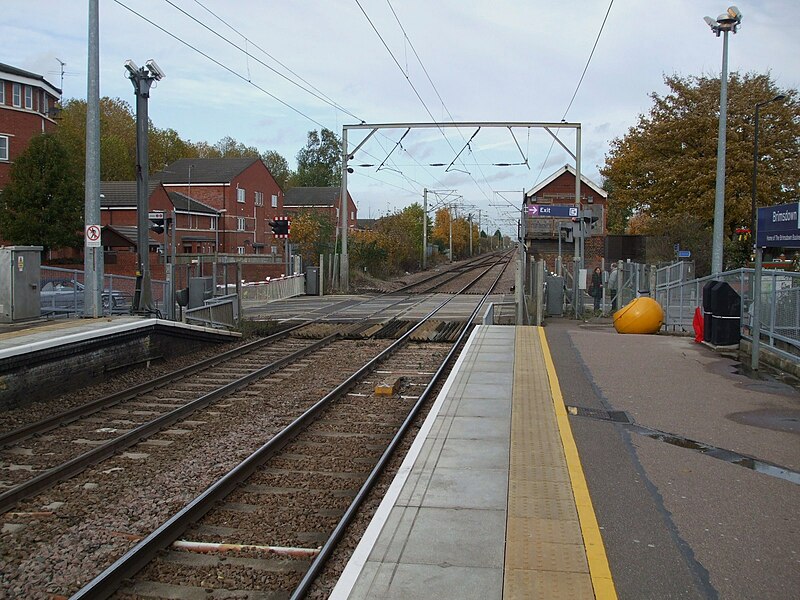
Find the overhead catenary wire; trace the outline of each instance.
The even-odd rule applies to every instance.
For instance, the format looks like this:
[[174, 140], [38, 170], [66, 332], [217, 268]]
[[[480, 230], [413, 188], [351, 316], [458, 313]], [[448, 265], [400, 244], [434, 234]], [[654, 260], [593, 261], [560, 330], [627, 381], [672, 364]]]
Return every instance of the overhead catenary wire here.
[[[377, 28], [374, 23], [361, 4], [359, 0], [355, 0], [357, 5], [390, 56], [402, 74], [427, 113], [433, 122], [436, 123], [436, 120], [431, 111], [414, 84], [411, 80]], [[455, 154], [455, 148], [453, 147], [443, 129], [439, 126], [439, 130], [447, 143]], [[477, 187], [488, 200], [488, 196], [475, 179], [472, 178]]]
[[[593, 46], [575, 90], [569, 103], [560, 120], [564, 121], [576, 97], [581, 86], [598, 44], [614, 2], [614, 0], [610, 0], [609, 5], [595, 40]], [[556, 141], [553, 140], [546, 156], [542, 163], [535, 185], [541, 180], [541, 176]]]
[[[321, 128], [327, 128], [326, 126], [304, 112], [257, 84], [253, 82], [251, 78], [243, 75], [214, 57], [200, 49], [195, 45], [187, 41], [130, 7], [126, 5], [120, 0], [113, 0], [120, 6], [167, 35], [230, 73], [278, 102]], [[326, 96], [321, 92], [315, 94], [311, 92], [303, 86], [293, 82], [259, 59], [248, 52], [246, 48], [243, 48], [221, 36], [202, 23], [182, 9], [176, 6], [169, 0], [164, 0], [169, 4], [175, 7], [182, 13], [223, 39], [231, 45], [248, 56], [310, 94], [336, 109], [345, 113], [362, 122], [364, 121], [334, 101], [326, 102], [321, 96]], [[404, 175], [409, 183], [413, 182], [421, 187], [425, 185], [412, 179]], [[377, 160], [375, 156], [365, 152], [369, 156]], [[221, 21], [227, 25], [227, 23], [217, 16]], [[245, 36], [238, 32], [238, 34], [247, 39]], [[314, 87], [310, 83], [308, 87]]]

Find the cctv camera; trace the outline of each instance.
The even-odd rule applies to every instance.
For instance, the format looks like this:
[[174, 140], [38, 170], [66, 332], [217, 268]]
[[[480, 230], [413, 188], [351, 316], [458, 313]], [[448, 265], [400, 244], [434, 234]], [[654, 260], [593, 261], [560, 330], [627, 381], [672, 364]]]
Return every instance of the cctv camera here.
[[153, 59], [149, 59], [146, 64], [150, 72], [155, 78], [156, 80], [160, 80], [166, 76], [162, 69], [161, 69]]
[[124, 65], [125, 67], [131, 75], [135, 75], [139, 71], [139, 67], [130, 59], [129, 59], [125, 61]]

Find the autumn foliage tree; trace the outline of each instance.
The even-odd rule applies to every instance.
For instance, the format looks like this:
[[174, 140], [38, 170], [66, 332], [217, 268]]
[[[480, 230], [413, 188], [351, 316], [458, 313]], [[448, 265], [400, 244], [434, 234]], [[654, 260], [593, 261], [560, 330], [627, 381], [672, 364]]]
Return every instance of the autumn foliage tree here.
[[[668, 90], [665, 95], [651, 93], [653, 106], [623, 137], [613, 140], [601, 171], [610, 194], [609, 217], [619, 233], [631, 219], [638, 222], [642, 233], [654, 233], [665, 228], [665, 224], [684, 222], [691, 216], [692, 228], [711, 229], [713, 221], [716, 174], [716, 157], [720, 88], [720, 78], [666, 76], [664, 80]], [[754, 108], [756, 103], [771, 99], [781, 92], [787, 97], [781, 102], [774, 102], [761, 110], [759, 122], [759, 160], [757, 202], [761, 206], [785, 203], [797, 198], [800, 175], [800, 106], [796, 89], [780, 90], [768, 74], [734, 73], [729, 76], [728, 99], [724, 236], [730, 240], [736, 228], [751, 223], [751, 186], [754, 139]]]
[[335, 241], [335, 224], [325, 215], [311, 211], [304, 211], [291, 217], [291, 241], [295, 246], [297, 253], [301, 255], [304, 265], [319, 265], [319, 258], [321, 254], [333, 253]]

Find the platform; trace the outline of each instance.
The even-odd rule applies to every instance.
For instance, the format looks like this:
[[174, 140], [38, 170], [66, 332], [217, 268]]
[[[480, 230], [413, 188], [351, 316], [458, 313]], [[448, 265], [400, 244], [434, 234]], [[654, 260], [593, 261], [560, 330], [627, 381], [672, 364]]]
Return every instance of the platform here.
[[[102, 379], [106, 373], [190, 352], [207, 343], [223, 343], [239, 339], [242, 334], [164, 320], [127, 316], [93, 319], [62, 319], [0, 326], [0, 409], [17, 408], [51, 394], [51, 390], [67, 391]], [[42, 381], [50, 382], [53, 387], [40, 385]]]
[[448, 598], [471, 599], [617, 598], [605, 553], [545, 337], [539, 327], [479, 326], [474, 330], [381, 505], [333, 591], [332, 600], [379, 598], [396, 599]]

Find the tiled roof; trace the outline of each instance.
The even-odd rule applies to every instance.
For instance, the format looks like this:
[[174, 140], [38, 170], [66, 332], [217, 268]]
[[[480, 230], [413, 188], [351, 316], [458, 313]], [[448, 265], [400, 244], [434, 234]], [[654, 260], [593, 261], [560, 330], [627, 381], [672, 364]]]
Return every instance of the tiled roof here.
[[[128, 241], [135, 247], [138, 243], [138, 228], [134, 226], [107, 225], [103, 227], [113, 230]], [[158, 245], [163, 241], [156, 238], [152, 232], [148, 232], [149, 245]]]
[[[100, 184], [101, 200], [101, 207], [109, 208], [128, 207], [136, 207], [137, 203], [137, 185], [135, 181], [107, 181]], [[157, 180], [150, 179], [148, 182], [148, 198], [150, 198], [157, 187], [162, 183]]]
[[284, 207], [305, 206], [338, 206], [340, 194], [340, 187], [300, 187], [292, 188], [285, 192], [284, 201]]
[[[525, 196], [529, 198], [536, 195], [540, 191], [564, 173], [571, 173], [573, 177], [577, 174], [575, 168], [570, 165], [566, 165], [563, 167], [556, 171], [549, 177], [532, 188], [525, 193]], [[607, 192], [598, 184], [589, 179], [582, 172], [581, 177], [581, 181], [592, 189], [602, 198], [607, 198]]]
[[168, 195], [173, 205], [177, 211], [184, 211], [198, 213], [203, 213], [213, 215], [219, 214], [219, 210], [195, 200], [184, 194], [177, 192], [168, 192]]
[[229, 183], [238, 175], [260, 159], [252, 158], [206, 158], [180, 159], [169, 165], [162, 171], [151, 176], [166, 184], [188, 184], [189, 182], [198, 184]]
[[0, 62], [0, 73], [6, 73], [17, 76], [37, 80], [42, 82], [54, 90], [60, 95], [62, 91], [49, 82], [41, 75], [23, 70]]

